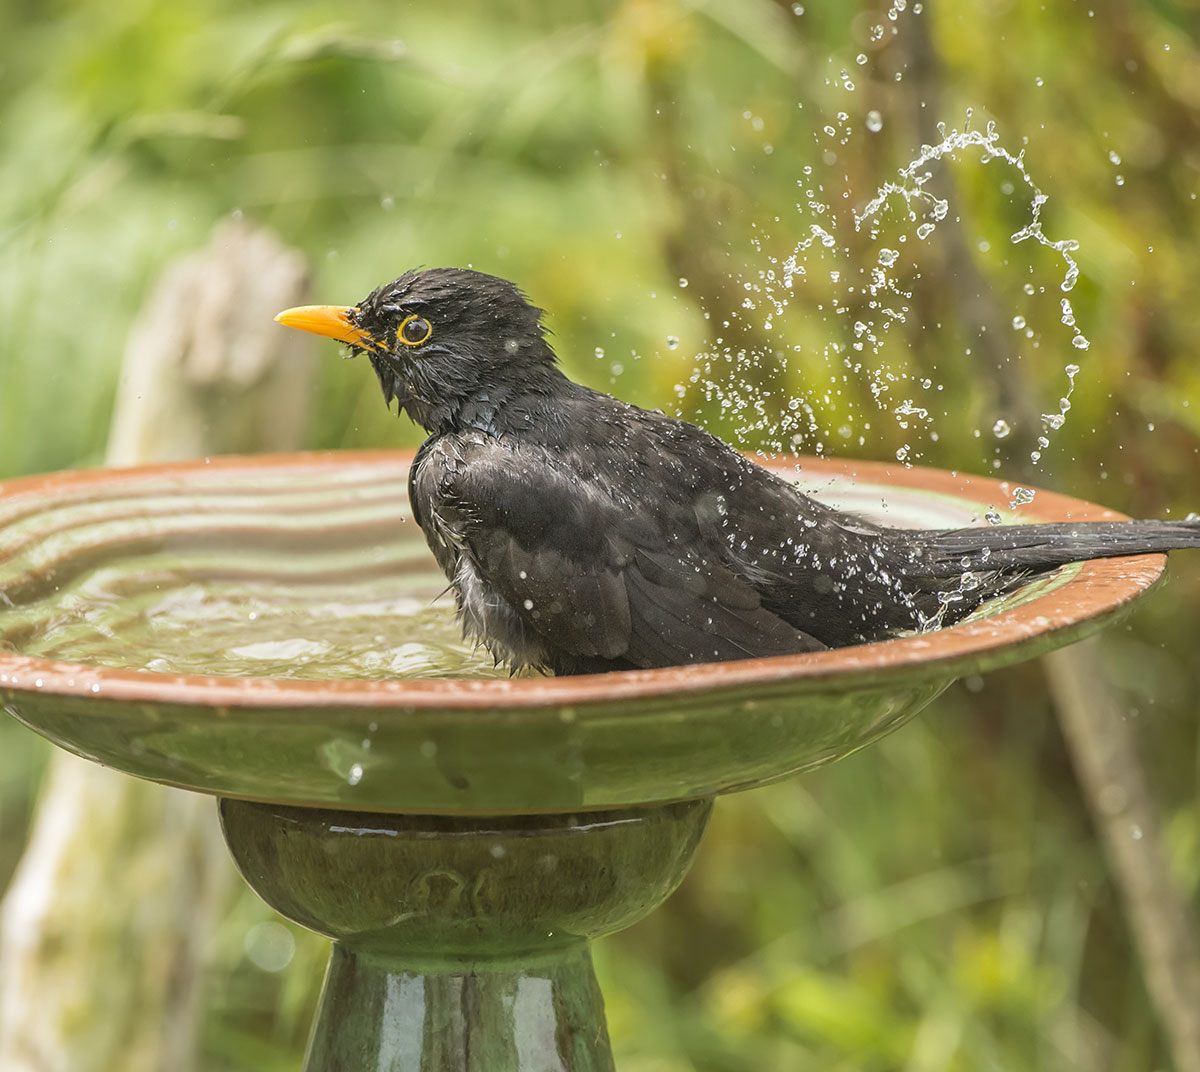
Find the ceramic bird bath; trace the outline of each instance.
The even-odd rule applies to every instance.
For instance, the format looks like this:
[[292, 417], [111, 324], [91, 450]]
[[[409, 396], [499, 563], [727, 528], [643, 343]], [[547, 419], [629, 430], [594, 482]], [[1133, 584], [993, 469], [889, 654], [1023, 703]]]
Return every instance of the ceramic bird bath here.
[[[305, 1067], [310, 1072], [588, 1072], [613, 1068], [601, 998], [591, 967], [589, 940], [631, 925], [663, 901], [684, 877], [716, 795], [753, 787], [843, 757], [904, 723], [957, 677], [1038, 655], [1093, 632], [1125, 610], [1160, 577], [1163, 555], [1094, 561], [1065, 568], [950, 629], [816, 654], [561, 679], [505, 676], [455, 644], [450, 600], [431, 603], [446, 585], [407, 510], [408, 453], [356, 452], [217, 459], [141, 469], [64, 473], [0, 483], [0, 704], [24, 724], [75, 754], [141, 777], [216, 795], [228, 846], [247, 881], [274, 909], [333, 940], [333, 953]], [[891, 524], [924, 527], [968, 525], [1011, 498], [1013, 489], [996, 481], [900, 466], [805, 460], [799, 477], [806, 492]], [[1021, 520], [1114, 519], [1118, 514], [1042, 491]]]

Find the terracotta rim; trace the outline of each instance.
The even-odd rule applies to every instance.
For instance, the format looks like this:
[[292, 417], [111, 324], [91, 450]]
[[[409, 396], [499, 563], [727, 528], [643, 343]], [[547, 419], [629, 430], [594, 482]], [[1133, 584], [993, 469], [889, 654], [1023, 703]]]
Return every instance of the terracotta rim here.
[[[1117, 611], [1156, 582], [1165, 569], [1166, 555], [1152, 554], [1123, 558], [1089, 560], [1069, 582], [1022, 605], [987, 618], [916, 636], [820, 652], [650, 670], [624, 671], [564, 678], [305, 681], [288, 679], [161, 674], [47, 660], [0, 651], [0, 690], [92, 697], [123, 701], [221, 707], [374, 707], [499, 709], [557, 707], [671, 696], [723, 688], [786, 682], [824, 686], [841, 676], [926, 669], [934, 665], [994, 653]], [[415, 451], [368, 450], [211, 457], [186, 462], [124, 469], [73, 470], [0, 482], [0, 499], [42, 498], [90, 484], [131, 487], [147, 479], [228, 470], [244, 471], [411, 463]], [[867, 461], [797, 458], [806, 477], [849, 476], [875, 483], [997, 503], [1007, 501], [1015, 485], [1005, 481], [928, 468]], [[1068, 496], [1041, 490], [1024, 515], [1030, 521], [1125, 520], [1126, 515]], [[772, 466], [790, 468], [793, 459], [776, 459]]]

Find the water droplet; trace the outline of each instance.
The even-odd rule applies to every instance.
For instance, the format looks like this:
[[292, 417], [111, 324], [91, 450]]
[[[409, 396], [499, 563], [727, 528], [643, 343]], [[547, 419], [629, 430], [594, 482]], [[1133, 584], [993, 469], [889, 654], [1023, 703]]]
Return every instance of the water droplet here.
[[1013, 489], [1012, 498], [1009, 505], [1014, 508], [1018, 506], [1027, 504], [1033, 501], [1035, 497], [1035, 491], [1029, 488], [1018, 486]]
[[1089, 348], [1090, 344], [1089, 340], [1082, 334], [1077, 334], [1072, 339], [1072, 346], [1081, 350], [1086, 350]]
[[355, 763], [350, 768], [346, 780], [348, 784], [352, 786], [360, 783], [364, 774], [362, 765]]
[[894, 265], [899, 255], [898, 251], [890, 248], [883, 248], [879, 251], [878, 258], [878, 263], [886, 267]]
[[986, 512], [984, 516], [988, 524], [995, 526], [1001, 524], [1003, 519], [1001, 515], [998, 511], [991, 509]]
[[804, 14], [805, 10], [804, 6], [798, 3], [792, 5], [792, 10], [795, 16], [801, 16]]
[[678, 337], [670, 334], [666, 339], [666, 344], [669, 350], [673, 350], [677, 349], [680, 341]]
[[1118, 153], [1114, 151], [1109, 151], [1108, 157], [1111, 163], [1119, 166], [1122, 161]]
[[935, 229], [935, 224], [927, 222], [918, 226], [916, 230], [917, 237], [922, 240], [928, 237]]
[[994, 424], [992, 430], [995, 437], [999, 439], [1003, 439], [1009, 436], [1011, 432], [1011, 426], [1003, 419], [997, 419]]
[[1025, 316], [1017, 315], [1012, 318], [1012, 327], [1018, 330], [1023, 329], [1026, 325], [1026, 321]]
[[883, 119], [881, 113], [877, 110], [872, 109], [866, 113], [865, 124], [868, 130], [874, 133], [878, 132], [882, 129], [883, 123]]
[[831, 125], [826, 125], [823, 129], [825, 134], [831, 137], [835, 136], [837, 132], [835, 128]]
[[599, 359], [603, 359], [605, 355], [605, 350], [601, 347], [596, 347], [594, 351], [595, 357]]
[[524, 608], [528, 611], [532, 610], [534, 606], [532, 599], [526, 599], [523, 603]]
[[859, 53], [856, 57], [856, 61], [858, 65], [865, 65], [868, 61], [868, 56], [864, 53]]
[[678, 282], [679, 288], [685, 288], [689, 285], [687, 278], [681, 277]]

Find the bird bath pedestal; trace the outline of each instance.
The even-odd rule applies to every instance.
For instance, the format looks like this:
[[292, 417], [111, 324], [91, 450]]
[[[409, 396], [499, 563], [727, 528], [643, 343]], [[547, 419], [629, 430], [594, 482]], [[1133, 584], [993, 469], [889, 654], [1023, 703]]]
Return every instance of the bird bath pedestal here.
[[[394, 658], [427, 642], [427, 602], [445, 586], [407, 509], [407, 453], [368, 452], [222, 459], [143, 469], [64, 473], [0, 483], [0, 702], [11, 715], [69, 751], [131, 774], [217, 796], [226, 839], [245, 880], [279, 913], [333, 939], [333, 953], [305, 1068], [310, 1072], [580, 1072], [613, 1068], [601, 998], [591, 966], [588, 941], [632, 924], [667, 898], [688, 869], [716, 795], [751, 787], [843, 757], [903, 723], [958, 677], [1043, 653], [1099, 629], [1150, 587], [1164, 568], [1162, 555], [1090, 562], [1066, 568], [954, 628], [855, 648], [740, 662], [573, 678], [439, 677], [427, 662], [403, 679]], [[1012, 496], [1004, 483], [928, 470], [822, 460], [803, 463], [802, 484], [825, 500], [902, 526], [967, 525]], [[1042, 491], [1021, 520], [1112, 519], [1104, 509]], [[326, 629], [351, 649], [350, 671], [321, 673]], [[278, 609], [293, 621], [290, 637], [276, 635]]]

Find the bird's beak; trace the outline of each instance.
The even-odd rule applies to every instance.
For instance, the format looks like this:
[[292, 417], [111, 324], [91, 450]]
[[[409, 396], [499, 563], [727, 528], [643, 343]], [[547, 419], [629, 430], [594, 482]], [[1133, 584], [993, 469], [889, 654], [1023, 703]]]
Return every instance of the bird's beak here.
[[277, 314], [274, 320], [286, 326], [335, 339], [352, 345], [374, 349], [378, 346], [368, 333], [353, 324], [349, 314], [356, 311], [355, 307], [322, 306], [317, 305], [291, 308]]

